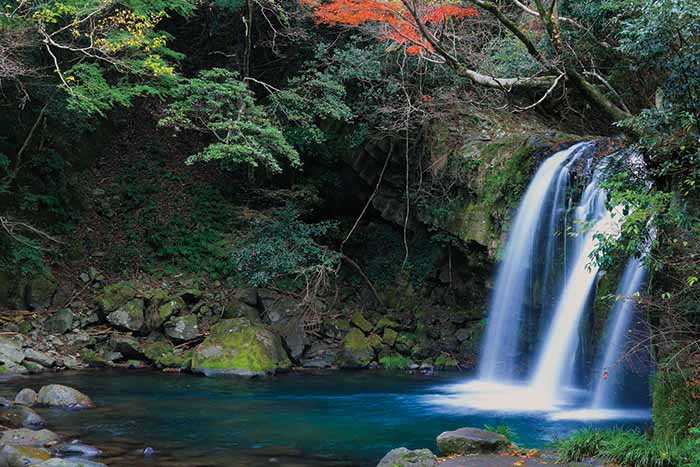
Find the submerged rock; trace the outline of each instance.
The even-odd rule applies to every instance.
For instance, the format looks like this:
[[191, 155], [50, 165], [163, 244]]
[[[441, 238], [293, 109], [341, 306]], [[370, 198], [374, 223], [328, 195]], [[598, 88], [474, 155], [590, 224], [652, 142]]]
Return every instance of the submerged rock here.
[[359, 329], [355, 328], [348, 332], [343, 341], [341, 351], [338, 356], [338, 362], [341, 367], [352, 368], [359, 368], [366, 367], [374, 359], [374, 350], [369, 339]]
[[0, 408], [0, 424], [12, 428], [27, 428], [35, 430], [38, 429], [43, 428], [45, 425], [44, 419], [33, 410], [23, 405], [15, 405], [8, 408]]
[[404, 447], [400, 447], [389, 451], [380, 461], [377, 467], [438, 467], [437, 456], [428, 449], [410, 450]]
[[14, 399], [15, 403], [27, 406], [32, 406], [37, 402], [38, 395], [35, 391], [29, 388], [24, 388], [18, 392]]
[[57, 442], [59, 439], [58, 435], [51, 431], [46, 429], [36, 431], [25, 428], [20, 428], [4, 431], [0, 440], [0, 445], [27, 446], [38, 446], [43, 447]]
[[249, 320], [244, 318], [238, 318], [221, 321], [211, 328], [211, 333], [207, 339], [195, 349], [192, 362], [192, 370], [206, 375], [225, 374], [232, 374], [244, 376], [255, 376], [271, 374], [280, 369], [289, 368], [291, 363], [282, 345], [280, 338], [267, 328], [262, 325], [253, 323]]
[[437, 437], [437, 446], [443, 455], [448, 456], [458, 454], [473, 454], [494, 452], [509, 446], [509, 441], [507, 437], [497, 433], [475, 428], [460, 428], [459, 430], [444, 432]]
[[86, 395], [77, 390], [70, 387], [56, 384], [51, 384], [41, 388], [38, 394], [37, 403], [41, 405], [47, 406], [69, 408], [90, 408], [94, 407], [93, 401]]
[[0, 467], [24, 467], [37, 464], [50, 459], [50, 453], [45, 449], [28, 446], [20, 446], [4, 445], [0, 451]]
[[38, 464], [32, 467], [108, 467], [104, 464], [80, 458], [76, 459], [69, 459], [53, 458]]

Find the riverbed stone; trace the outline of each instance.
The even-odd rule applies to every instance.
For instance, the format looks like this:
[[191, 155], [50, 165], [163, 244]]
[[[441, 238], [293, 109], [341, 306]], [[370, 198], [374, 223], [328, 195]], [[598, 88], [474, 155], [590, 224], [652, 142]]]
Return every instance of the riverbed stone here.
[[34, 430], [42, 429], [45, 425], [44, 419], [31, 408], [21, 405], [14, 405], [7, 408], [0, 408], [0, 425], [12, 428], [28, 428]]
[[0, 336], [0, 362], [10, 366], [9, 364], [13, 364], [18, 365], [25, 359], [23, 350], [22, 352], [23, 339], [19, 336]]
[[197, 316], [195, 315], [185, 315], [183, 316], [171, 317], [170, 320], [165, 323], [164, 330], [166, 335], [173, 339], [181, 341], [188, 341], [194, 339], [200, 335]]
[[73, 457], [88, 458], [101, 456], [104, 453], [99, 449], [90, 445], [84, 444], [78, 441], [74, 441], [69, 443], [63, 443], [53, 447], [50, 452], [63, 457]]
[[452, 431], [443, 432], [437, 438], [437, 445], [442, 454], [446, 456], [455, 455], [487, 453], [497, 451], [506, 447], [509, 445], [508, 438], [504, 435], [481, 429], [467, 427]]
[[400, 447], [389, 451], [380, 461], [377, 467], [438, 467], [437, 456], [428, 449], [410, 450], [404, 447]]
[[24, 350], [25, 360], [31, 362], [37, 363], [45, 367], [51, 367], [55, 365], [56, 359], [44, 353], [30, 348], [24, 349]]
[[33, 406], [37, 402], [38, 394], [33, 389], [27, 388], [23, 388], [25, 389], [20, 390], [15, 397], [14, 401], [15, 403], [27, 406]]
[[56, 384], [51, 384], [41, 388], [38, 394], [37, 403], [41, 405], [47, 406], [69, 408], [90, 408], [94, 407], [94, 403], [88, 396], [77, 390], [67, 386]]
[[50, 315], [43, 323], [43, 327], [46, 332], [53, 334], [64, 334], [72, 329], [76, 317], [72, 310], [67, 308], [58, 311]]
[[27, 446], [22, 446], [4, 445], [0, 451], [0, 467], [24, 467], [41, 463], [46, 460], [50, 459], [50, 454], [48, 450], [42, 448]]
[[37, 430], [33, 430], [25, 428], [6, 430], [0, 438], [0, 445], [27, 446], [36, 446], [43, 447], [53, 444], [59, 440], [58, 435], [51, 431], [46, 429]]
[[138, 331], [143, 327], [145, 322], [144, 309], [144, 301], [141, 299], [134, 299], [129, 301], [119, 308], [108, 315], [107, 316], [107, 321], [117, 328], [122, 330], [131, 331]]
[[360, 329], [354, 328], [347, 333], [343, 341], [341, 350], [338, 356], [338, 363], [341, 367], [350, 368], [359, 368], [366, 367], [374, 359], [374, 351], [370, 341]]
[[222, 321], [213, 326], [207, 339], [195, 349], [192, 362], [192, 370], [206, 375], [223, 374], [231, 374], [245, 376], [257, 376], [275, 373], [279, 369], [289, 368], [292, 364], [282, 345], [281, 339], [268, 328], [260, 324], [254, 323], [245, 318], [237, 318]]

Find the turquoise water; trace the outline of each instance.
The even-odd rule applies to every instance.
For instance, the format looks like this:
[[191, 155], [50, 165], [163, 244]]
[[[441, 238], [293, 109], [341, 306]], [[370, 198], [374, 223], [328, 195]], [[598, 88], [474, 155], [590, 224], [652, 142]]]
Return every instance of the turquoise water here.
[[[535, 415], [509, 415], [462, 410], [436, 403], [434, 396], [450, 385], [465, 380], [464, 374], [449, 374], [432, 377], [378, 372], [327, 372], [282, 375], [268, 379], [246, 380], [231, 377], [207, 378], [190, 375], [132, 371], [128, 372], [102, 371], [32, 377], [2, 384], [2, 393], [8, 397], [21, 387], [38, 387], [48, 382], [66, 384], [82, 390], [93, 398], [99, 408], [88, 411], [42, 410], [51, 430], [77, 437], [106, 451], [105, 461], [110, 467], [165, 466], [256, 466], [260, 465], [305, 466], [373, 466], [390, 449], [400, 446], [435, 449], [435, 438], [440, 432], [466, 426], [482, 427], [486, 424], [508, 423], [518, 433], [520, 444], [530, 447], [543, 447], [554, 437], [587, 424], [574, 421], [551, 421]], [[157, 452], [150, 458], [145, 458], [140, 452], [149, 445]], [[619, 425], [607, 421], [603, 426]]]

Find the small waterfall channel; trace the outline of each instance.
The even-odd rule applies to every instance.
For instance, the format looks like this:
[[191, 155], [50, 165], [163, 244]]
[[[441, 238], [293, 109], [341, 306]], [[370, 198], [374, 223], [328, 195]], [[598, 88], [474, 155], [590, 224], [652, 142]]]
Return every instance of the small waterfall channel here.
[[[635, 257], [628, 260], [616, 292], [618, 299], [613, 303], [596, 357], [590, 357], [583, 347], [591, 341], [590, 325], [600, 268], [591, 258], [602, 236], [618, 236], [624, 218], [621, 207], [608, 208], [604, 179], [608, 172], [630, 164], [639, 169], [641, 158], [631, 151], [621, 151], [594, 162], [595, 143], [579, 143], [548, 158], [540, 166], [521, 201], [512, 225], [493, 291], [477, 380], [460, 385], [466, 404], [480, 409], [515, 411], [545, 411], [559, 414], [552, 417], [590, 418], [647, 416], [647, 410], [620, 410], [627, 402], [620, 389], [628, 372], [622, 370], [618, 363], [629, 349], [629, 338], [636, 307], [635, 297], [643, 285], [645, 273], [643, 262]], [[578, 196], [572, 180], [575, 168], [589, 178]]]

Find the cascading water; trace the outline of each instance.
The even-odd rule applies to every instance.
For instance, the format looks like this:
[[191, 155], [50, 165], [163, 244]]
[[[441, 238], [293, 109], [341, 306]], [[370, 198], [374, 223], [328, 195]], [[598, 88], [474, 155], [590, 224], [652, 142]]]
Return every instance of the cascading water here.
[[592, 404], [592, 409], [610, 409], [620, 405], [619, 394], [618, 390], [622, 382], [620, 378], [623, 374], [621, 362], [629, 346], [629, 334], [635, 310], [636, 301], [634, 296], [640, 289], [647, 270], [639, 259], [631, 258], [627, 264], [617, 291], [620, 300], [616, 302], [612, 310], [608, 327], [610, 333], [604, 341], [602, 358], [596, 368], [597, 375]]
[[[497, 276], [489, 311], [489, 318], [483, 346], [478, 379], [451, 386], [451, 396], [436, 396], [435, 400], [453, 407], [506, 411], [544, 411], [551, 418], [647, 418], [649, 410], [608, 410], [618, 404], [614, 390], [620, 386], [617, 375], [598, 381], [592, 399], [590, 390], [577, 388], [590, 375], [591, 357], [589, 353], [593, 304], [600, 265], [591, 257], [602, 237], [619, 236], [623, 215], [621, 206], [608, 211], [604, 181], [611, 168], [630, 168], [638, 175], [636, 169], [644, 165], [639, 154], [624, 151], [610, 155], [596, 163], [592, 158], [594, 143], [583, 143], [557, 153], [543, 163], [530, 184], [516, 214]], [[594, 371], [596, 375], [613, 366], [624, 350], [634, 306], [627, 301], [613, 307], [604, 349]], [[634, 295], [643, 280], [643, 268], [637, 260], [630, 260], [617, 292], [622, 295]], [[589, 178], [576, 204], [571, 184], [573, 172]], [[536, 352], [526, 352], [533, 342], [538, 344]], [[590, 401], [595, 405], [581, 408]]]
[[[516, 378], [516, 365], [521, 346], [521, 325], [531, 305], [535, 279], [534, 262], [544, 243], [549, 243], [559, 225], [559, 219], [561, 215], [559, 200], [564, 198], [568, 183], [570, 166], [593, 146], [589, 143], [581, 143], [554, 155], [545, 161], [538, 170], [528, 188], [515, 217], [506, 247], [502, 264], [499, 268], [489, 313], [489, 318], [480, 360], [480, 376], [482, 380], [494, 381], [512, 380]], [[547, 209], [548, 201], [553, 191], [555, 200], [551, 209]], [[548, 225], [548, 229], [543, 232], [542, 225]], [[548, 245], [544, 248], [548, 251], [552, 248]]]

